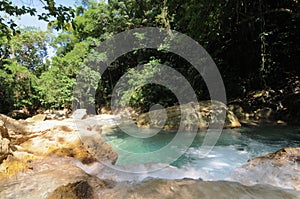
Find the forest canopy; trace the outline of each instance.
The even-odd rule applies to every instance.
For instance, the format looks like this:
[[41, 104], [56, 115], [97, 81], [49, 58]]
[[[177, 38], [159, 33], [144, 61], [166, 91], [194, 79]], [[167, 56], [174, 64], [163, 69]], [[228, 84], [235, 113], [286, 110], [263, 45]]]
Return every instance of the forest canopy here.
[[[17, 6], [13, 5], [9, 0], [0, 1], [0, 12], [4, 13], [9, 16], [21, 16], [28, 13], [48, 22], [49, 30], [45, 31], [32, 28], [26, 28], [20, 29], [12, 19], [0, 16], [0, 113], [7, 113], [16, 109], [25, 109], [34, 114], [37, 110], [70, 108], [74, 100], [73, 91], [79, 67], [83, 64], [88, 55], [101, 56], [94, 53], [94, 47], [101, 42], [122, 31], [143, 27], [158, 27], [175, 30], [191, 37], [206, 49], [215, 62], [223, 78], [229, 99], [242, 98], [254, 90], [279, 87], [290, 79], [298, 76], [300, 71], [299, 64], [300, 8], [298, 0], [233, 0], [229, 1], [219, 0], [166, 0], [162, 1], [154, 0], [109, 0], [105, 2], [97, 2], [89, 0], [82, 1], [74, 7], [68, 7], [56, 4], [55, 0], [39, 0], [43, 3], [46, 13], [38, 13], [33, 7]], [[118, 58], [105, 72], [101, 78], [96, 75], [90, 78], [99, 78], [99, 85], [91, 85], [96, 91], [96, 95], [90, 99], [98, 108], [110, 105], [111, 93], [115, 85], [123, 74], [130, 71], [133, 76], [137, 72], [132, 69], [140, 64], [147, 64], [151, 69], [151, 64], [158, 63], [173, 67], [187, 78], [195, 91], [199, 100], [208, 99], [209, 95], [202, 77], [193, 68], [187, 61], [176, 55], [171, 53], [148, 49], [143, 49], [128, 53]], [[131, 97], [131, 106], [146, 112], [152, 104], [160, 104], [164, 106], [170, 106], [176, 103], [176, 97], [166, 88], [155, 85], [148, 85], [136, 90], [135, 95]], [[48, 53], [51, 48], [55, 48], [55, 55], [49, 58]], [[53, 29], [60, 30], [58, 34], [53, 33]], [[149, 78], [153, 73], [149, 70]]]

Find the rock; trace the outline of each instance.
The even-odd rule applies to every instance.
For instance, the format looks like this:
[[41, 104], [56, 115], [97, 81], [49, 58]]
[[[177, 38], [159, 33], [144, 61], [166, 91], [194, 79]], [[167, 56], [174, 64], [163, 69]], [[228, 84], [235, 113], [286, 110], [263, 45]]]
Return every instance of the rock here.
[[[50, 199], [55, 198], [73, 199], [82, 198], [103, 198], [107, 199], [124, 198], [146, 199], [158, 198], [162, 199], [171, 198], [197, 199], [200, 198], [206, 199], [215, 198], [266, 198], [279, 199], [283, 198], [290, 199], [295, 199], [300, 198], [299, 193], [292, 190], [286, 190], [265, 185], [247, 186], [234, 182], [227, 182], [223, 181], [215, 182], [207, 182], [187, 179], [181, 180], [150, 179], [140, 182], [117, 182], [107, 179], [98, 179], [94, 177], [86, 175], [63, 160], [61, 166], [64, 170], [54, 167], [48, 163], [46, 163], [47, 168], [46, 172], [40, 171], [32, 175], [20, 176], [16, 179], [5, 181], [6, 188], [0, 194], [5, 198], [21, 198], [25, 199], [38, 198], [46, 198]], [[32, 181], [30, 184], [27, 180], [29, 176]], [[0, 187], [4, 184], [0, 182]], [[33, 169], [36, 167], [33, 164]]]
[[225, 120], [225, 125], [224, 123], [225, 128], [232, 128], [241, 127], [241, 125], [238, 119], [232, 111], [228, 110], [227, 109], [227, 114]]
[[110, 161], [113, 165], [117, 161], [118, 155], [116, 151], [109, 145], [104, 141], [99, 133], [94, 132], [89, 129], [79, 129], [80, 133], [80, 138], [83, 144], [90, 154], [91, 154], [100, 161]]
[[9, 140], [9, 136], [8, 131], [5, 125], [5, 123], [0, 117], [0, 136], [3, 138], [8, 138]]
[[29, 112], [22, 110], [14, 110], [6, 115], [8, 115], [8, 116], [14, 119], [26, 119], [26, 118], [30, 117], [30, 116]]
[[135, 120], [138, 116], [140, 111], [137, 109], [135, 109], [131, 107], [115, 107], [113, 112], [112, 113], [119, 116], [123, 118], [129, 118]]
[[98, 111], [100, 115], [101, 114], [110, 114], [111, 116], [112, 112], [111, 110], [110, 107], [103, 107]]
[[[118, 155], [116, 151], [109, 145], [102, 140], [101, 133], [102, 130], [100, 126], [92, 120], [78, 120], [68, 119], [61, 121], [51, 120], [30, 122], [14, 120], [4, 115], [0, 115], [0, 129], [1, 133], [0, 140], [0, 163], [1, 163], [10, 156], [12, 157], [0, 166], [0, 173], [10, 176], [27, 168], [27, 161], [31, 161], [34, 159], [44, 158], [54, 154], [63, 157], [73, 157], [85, 164], [91, 163], [97, 160], [102, 161], [107, 161], [113, 164], [117, 161]], [[85, 136], [80, 137], [80, 132], [83, 132]], [[80, 131], [77, 129], [80, 125]], [[85, 142], [83, 144], [83, 138]]]
[[50, 195], [47, 196], [47, 199], [56, 199], [60, 198], [67, 199], [91, 199], [93, 190], [91, 186], [89, 185], [87, 181], [82, 180], [74, 183], [70, 183], [62, 186], [53, 191]]
[[[198, 103], [192, 102], [184, 105], [169, 107], [165, 109], [151, 111], [148, 113], [141, 114], [137, 119], [138, 126], [143, 127], [160, 128], [162, 127], [166, 130], [178, 129], [181, 121], [181, 113], [183, 117], [182, 124], [184, 130], [190, 130], [205, 129], [209, 127], [209, 125], [214, 125], [211, 127], [220, 127], [221, 123], [222, 123], [220, 117], [222, 114], [226, 114], [224, 127], [229, 128], [233, 128], [241, 126], [237, 118], [223, 103], [215, 101], [202, 101]], [[164, 113], [165, 111], [167, 115], [167, 118], [164, 118], [165, 114]]]
[[1, 138], [1, 135], [0, 138], [0, 163], [1, 165], [3, 161], [11, 154], [10, 149], [10, 140], [9, 140], [6, 138]]
[[199, 198], [203, 199], [220, 198], [272, 198], [277, 199], [286, 198], [293, 199], [300, 198], [299, 193], [287, 190], [272, 187], [264, 185], [259, 185], [248, 187], [235, 182], [206, 182], [195, 180], [169, 180], [155, 179], [152, 179], [137, 183], [128, 182], [126, 183], [120, 183], [113, 187], [108, 189], [99, 188], [94, 192], [98, 193], [95, 198], [103, 198], [107, 199], [122, 198], [149, 199], [156, 198], [164, 199], [171, 198], [198, 199]]
[[57, 154], [63, 156], [75, 157], [81, 161], [86, 162], [91, 162], [95, 160], [95, 159], [87, 150], [82, 143], [79, 136], [77, 131], [70, 129], [67, 127], [58, 127], [60, 126], [47, 130], [46, 130], [40, 135], [32, 138], [20, 144], [23, 150], [30, 153], [38, 155], [43, 155], [43, 156], [51, 154]]
[[10, 139], [7, 128], [6, 129], [4, 121], [0, 120], [0, 164], [2, 164], [3, 160], [4, 160], [11, 154], [10, 145]]
[[33, 160], [38, 158], [32, 155], [27, 153], [26, 155], [21, 153], [17, 152], [17, 157], [15, 157], [14, 152], [10, 154], [9, 154], [5, 160], [4, 159], [0, 166], [0, 179], [5, 179], [15, 175], [20, 174], [25, 171], [29, 169], [30, 169], [29, 163]]
[[277, 165], [282, 164], [289, 164], [300, 163], [300, 147], [298, 148], [283, 148], [273, 153], [268, 154], [263, 156], [257, 157], [250, 160], [249, 159], [249, 164], [253, 165], [251, 166], [271, 161], [272, 163]]
[[73, 119], [69, 119], [61, 121], [50, 120], [35, 122], [33, 126], [29, 126], [32, 132], [22, 136], [28, 139], [22, 141], [18, 143], [24, 151], [34, 154], [43, 156], [51, 154], [57, 154], [63, 156], [75, 157], [81, 161], [87, 163], [95, 161], [95, 157], [100, 161], [109, 161], [113, 163], [116, 161], [118, 156], [116, 151], [102, 139], [101, 134], [101, 128], [97, 124], [96, 120], [89, 119], [81, 120], [76, 120], [76, 123]]
[[247, 185], [260, 184], [270, 184], [270, 185], [283, 187], [289, 189], [293, 189], [300, 190], [300, 148], [284, 148], [272, 153], [266, 155], [254, 158], [248, 161], [248, 163], [239, 168], [233, 173], [232, 178]]
[[[68, 157], [64, 157], [52, 155], [53, 156], [47, 156], [41, 159], [33, 160], [29, 158], [27, 162], [22, 162], [18, 161], [13, 158], [16, 161], [10, 160], [10, 164], [4, 166], [9, 166], [14, 168], [7, 168], [10, 169], [4, 172], [0, 172], [0, 177], [2, 173], [6, 173], [13, 169], [20, 170], [12, 177], [8, 177], [0, 180], [0, 186], [1, 198], [20, 198], [24, 199], [41, 198], [45, 198], [49, 195], [56, 189], [61, 186], [71, 183], [71, 184], [82, 181], [86, 179], [91, 178], [79, 168], [73, 164], [74, 158]], [[79, 188], [85, 187], [80, 185], [79, 185]], [[27, 181], [30, 179], [30, 182]]]
[[265, 125], [265, 123], [269, 123], [272, 125], [276, 125], [276, 121], [280, 120], [290, 125], [298, 125], [300, 121], [300, 112], [298, 111], [300, 107], [300, 94], [299, 90], [300, 86], [300, 80], [299, 76], [294, 76], [286, 79], [285, 83], [281, 85], [277, 85], [276, 88], [266, 88], [262, 90], [258, 90], [252, 91], [246, 94], [243, 98], [233, 100], [229, 104], [232, 110], [241, 122], [243, 119], [245, 124], [249, 124], [248, 119], [250, 123], [254, 122], [260, 125]]
[[270, 108], [269, 107], [265, 107], [261, 109], [259, 109], [259, 111], [257, 113], [257, 117], [261, 119], [271, 119], [272, 116], [274, 111]]
[[31, 131], [29, 129], [28, 127], [29, 123], [25, 121], [21, 120], [16, 120], [2, 114], [0, 114], [0, 121], [3, 121], [8, 131], [9, 137], [11, 137], [13, 140], [15, 135], [25, 134]]
[[228, 105], [229, 110], [233, 112], [236, 116], [238, 119], [243, 119], [248, 116], [249, 118], [249, 113], [246, 117], [247, 112], [246, 114], [243, 109], [240, 105], [235, 104], [232, 104]]
[[87, 110], [85, 109], [78, 109], [73, 112], [71, 117], [74, 119], [85, 119], [87, 116]]
[[38, 114], [30, 118], [28, 118], [25, 120], [29, 122], [44, 121], [46, 119], [46, 115], [44, 114]]
[[287, 123], [281, 120], [277, 120], [276, 123], [279, 125], [287, 125]]
[[[292, 124], [299, 124], [300, 120], [300, 114], [298, 110], [300, 109], [300, 92], [298, 91], [296, 92], [290, 93], [284, 96], [284, 98], [282, 101], [283, 110], [278, 114], [284, 114], [284, 118], [280, 117], [284, 120], [287, 121]], [[300, 84], [300, 82], [299, 81], [298, 84], [298, 88]]]

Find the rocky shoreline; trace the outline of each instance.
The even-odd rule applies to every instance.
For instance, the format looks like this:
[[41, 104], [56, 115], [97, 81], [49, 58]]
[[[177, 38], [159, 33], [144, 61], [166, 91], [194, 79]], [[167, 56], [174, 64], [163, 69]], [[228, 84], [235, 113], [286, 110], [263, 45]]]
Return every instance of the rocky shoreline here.
[[[113, 165], [118, 156], [115, 150], [98, 136], [98, 143], [93, 142], [95, 136], [102, 133], [103, 128], [114, 127], [119, 117], [102, 115], [78, 119], [71, 118], [63, 120], [29, 121], [15, 120], [0, 114], [1, 149], [0, 154], [0, 194], [9, 198], [133, 198], [174, 198], [216, 198], [220, 197], [229, 198], [241, 198], [250, 192], [257, 198], [267, 196], [274, 198], [300, 198], [299, 192], [293, 190], [300, 190], [298, 185], [300, 181], [298, 176], [293, 178], [285, 173], [276, 177], [276, 179], [290, 181], [290, 185], [285, 187], [290, 190], [269, 186], [271, 185], [278, 186], [278, 184], [272, 182], [272, 172], [261, 175], [257, 172], [269, 165], [283, 169], [293, 168], [299, 170], [300, 148], [286, 149], [252, 160], [244, 166], [244, 176], [251, 175], [261, 176], [254, 182], [243, 182], [244, 185], [234, 182], [209, 182], [193, 179], [170, 180], [162, 179], [146, 179], [142, 181], [117, 181], [109, 177], [109, 173], [105, 176], [106, 169], [96, 171], [102, 175], [86, 171], [83, 167], [90, 168], [103, 162]], [[270, 175], [269, 181], [263, 180], [265, 175]], [[80, 130], [86, 137], [80, 137]], [[270, 185], [256, 185], [258, 183], [262, 183]], [[223, 190], [218, 193], [214, 190]], [[81, 139], [85, 139], [84, 144]]]
[[220, 102], [216, 101], [202, 101], [198, 102], [193, 102], [186, 104], [170, 107], [165, 109], [155, 110], [139, 115], [136, 120], [139, 127], [156, 128], [162, 128], [165, 130], [172, 130], [181, 128], [183, 130], [192, 130], [212, 128], [232, 128], [241, 127], [241, 125], [234, 113], [224, 104]]

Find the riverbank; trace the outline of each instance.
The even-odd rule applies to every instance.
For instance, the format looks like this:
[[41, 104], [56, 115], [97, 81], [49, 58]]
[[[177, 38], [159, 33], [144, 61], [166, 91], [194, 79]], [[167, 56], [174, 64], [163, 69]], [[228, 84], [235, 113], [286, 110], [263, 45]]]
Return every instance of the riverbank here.
[[286, 79], [285, 83], [279, 86], [275, 87], [267, 87], [262, 90], [254, 90], [244, 95], [245, 96], [229, 100], [228, 105], [229, 109], [235, 114], [242, 125], [254, 126], [265, 125], [278, 125], [299, 126], [300, 122], [300, 112], [298, 111], [300, 108], [300, 78], [296, 76], [290, 79]]
[[[201, 181], [196, 173], [184, 173], [176, 167], [166, 165], [157, 174], [149, 173], [124, 173], [119, 169], [112, 169], [113, 165], [118, 160], [118, 155], [115, 149], [102, 140], [101, 133], [115, 127], [122, 122], [120, 117], [108, 115], [102, 115], [86, 117], [82, 119], [74, 119], [37, 121], [31, 122], [14, 120], [1, 114], [1, 152], [2, 160], [0, 168], [1, 172], [0, 179], [0, 194], [9, 198], [41, 198], [45, 197], [54, 198], [71, 196], [75, 198], [97, 198], [106, 197], [110, 198], [126, 196], [139, 198], [156, 197], [164, 198], [179, 196], [190, 198], [208, 198], [221, 196], [215, 189], [222, 190], [222, 197], [262, 197], [268, 195], [273, 198], [282, 198], [283, 194], [287, 198], [297, 198], [300, 192], [292, 191], [300, 188], [292, 185], [284, 188], [291, 190], [263, 185], [248, 184], [248, 186], [233, 182], [211, 182]], [[157, 164], [142, 164], [128, 166], [132, 169], [136, 167], [150, 169], [157, 166]], [[290, 166], [297, 169], [300, 155], [296, 154], [295, 159], [288, 161]], [[245, 173], [250, 175], [253, 171], [246, 166]], [[274, 167], [280, 169], [288, 169], [291, 167]], [[257, 166], [259, 172], [265, 166]], [[295, 171], [289, 170], [293, 175], [298, 176]], [[149, 180], [149, 176], [161, 179]], [[173, 173], [178, 175], [173, 175], [174, 179], [169, 179]], [[272, 181], [272, 174], [267, 174]], [[156, 190], [150, 193], [145, 190]], [[292, 180], [287, 177], [285, 181]], [[194, 178], [189, 180], [183, 178]], [[269, 180], [268, 184], [273, 184]]]

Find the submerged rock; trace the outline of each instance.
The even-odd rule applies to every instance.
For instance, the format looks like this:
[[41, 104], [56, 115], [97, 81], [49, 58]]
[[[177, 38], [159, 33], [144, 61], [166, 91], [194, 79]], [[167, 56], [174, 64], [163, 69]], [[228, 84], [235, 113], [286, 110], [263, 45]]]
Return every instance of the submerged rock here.
[[260, 184], [269, 184], [275, 186], [284, 187], [284, 188], [300, 190], [300, 148], [284, 148], [272, 153], [251, 159], [248, 163], [241, 167], [237, 169], [232, 175], [232, 179], [240, 182], [244, 184], [251, 185], [259, 183]]
[[237, 118], [232, 111], [228, 110], [227, 106], [221, 102], [215, 101], [202, 101], [198, 103], [192, 102], [184, 105], [169, 107], [165, 109], [155, 110], [142, 114], [137, 118], [137, 122], [138, 126], [142, 127], [159, 128], [164, 128], [165, 130], [169, 130], [178, 129], [182, 124], [183, 130], [190, 130], [205, 129], [212, 125], [211, 127], [216, 127], [218, 128], [223, 127], [222, 114], [225, 118], [224, 128], [233, 128], [241, 126]]

